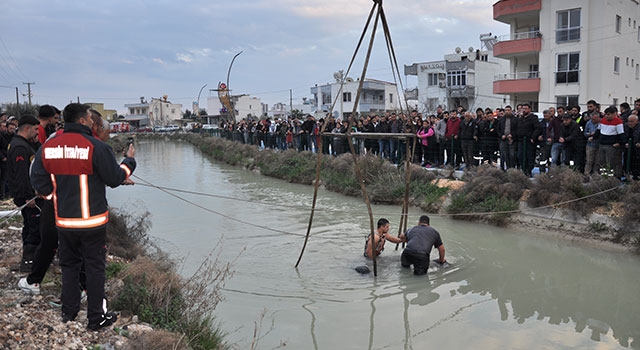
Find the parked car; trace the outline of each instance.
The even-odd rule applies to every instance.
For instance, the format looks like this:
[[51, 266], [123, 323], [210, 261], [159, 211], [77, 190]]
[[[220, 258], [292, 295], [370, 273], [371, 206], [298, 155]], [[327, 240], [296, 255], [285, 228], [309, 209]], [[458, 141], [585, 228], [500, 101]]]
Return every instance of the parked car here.
[[143, 127], [139, 127], [134, 130], [136, 132], [151, 132], [154, 130], [149, 126], [145, 126]]
[[211, 130], [218, 129], [218, 125], [212, 124], [203, 124], [202, 127], [203, 130]]

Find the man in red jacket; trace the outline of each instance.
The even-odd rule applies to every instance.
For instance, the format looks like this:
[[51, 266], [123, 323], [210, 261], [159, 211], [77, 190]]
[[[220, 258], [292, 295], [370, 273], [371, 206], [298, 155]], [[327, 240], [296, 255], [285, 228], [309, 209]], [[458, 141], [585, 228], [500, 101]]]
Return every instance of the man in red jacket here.
[[110, 146], [94, 137], [92, 131], [93, 122], [88, 105], [73, 103], [66, 106], [63, 113], [65, 124], [63, 133], [49, 140], [38, 150], [31, 171], [31, 178], [34, 189], [41, 195], [46, 196], [52, 195], [55, 211], [55, 220], [59, 235], [59, 257], [62, 270], [62, 322], [74, 321], [80, 308], [80, 291], [78, 287], [81, 268], [84, 261], [86, 271], [88, 330], [97, 330], [112, 325], [117, 317], [114, 313], [108, 312], [103, 304], [106, 257], [106, 227], [109, 217], [105, 185], [116, 187], [123, 183], [131, 174], [135, 168], [135, 150], [131, 144], [121, 165], [117, 163]]

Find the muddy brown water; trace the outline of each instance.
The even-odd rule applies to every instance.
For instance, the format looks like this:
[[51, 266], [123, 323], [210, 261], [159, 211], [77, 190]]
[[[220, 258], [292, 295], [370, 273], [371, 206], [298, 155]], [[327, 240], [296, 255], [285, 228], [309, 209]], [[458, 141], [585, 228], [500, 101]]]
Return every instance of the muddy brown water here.
[[[313, 189], [309, 186], [291, 184], [211, 160], [189, 144], [169, 141], [144, 141], [137, 144], [138, 176], [154, 185], [215, 195], [220, 197], [171, 192], [208, 210], [202, 209], [154, 188], [139, 185], [109, 190], [110, 205], [133, 211], [149, 211], [152, 216], [152, 238], [174, 257], [184, 259], [183, 274], [189, 275], [219, 241], [222, 245], [222, 259], [229, 261], [235, 259], [233, 277], [228, 280], [223, 292], [225, 299], [214, 312], [229, 341], [242, 349], [248, 349], [252, 342], [260, 349], [451, 349], [474, 348], [483, 349], [640, 348], [640, 258], [634, 254], [605, 251], [557, 238], [434, 216], [431, 223], [441, 234], [452, 266], [446, 269], [432, 269], [427, 276], [416, 276], [399, 265], [401, 251], [389, 243], [378, 261], [378, 276], [357, 274], [354, 267], [372, 264], [362, 256], [364, 239], [369, 230], [369, 218], [362, 200], [321, 190], [308, 246], [299, 268], [294, 267], [300, 251], [309, 218]], [[386, 217], [391, 221], [392, 231], [397, 232], [400, 207], [373, 205], [374, 218]], [[421, 212], [413, 208], [409, 214], [410, 224], [416, 223]]]

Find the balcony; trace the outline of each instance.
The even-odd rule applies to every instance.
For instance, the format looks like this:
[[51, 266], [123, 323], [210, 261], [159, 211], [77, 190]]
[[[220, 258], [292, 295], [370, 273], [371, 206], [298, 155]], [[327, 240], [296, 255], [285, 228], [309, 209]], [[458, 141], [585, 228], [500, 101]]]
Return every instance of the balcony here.
[[471, 98], [475, 96], [475, 87], [473, 86], [466, 85], [462, 86], [450, 86], [447, 88], [448, 92], [448, 97], [453, 98]]
[[516, 17], [520, 18], [533, 16], [537, 17], [540, 10], [541, 10], [542, 0], [501, 0], [493, 5], [494, 20], [509, 24]]
[[532, 31], [528, 32], [516, 33], [511, 36], [503, 36], [498, 38], [499, 41], [495, 44], [493, 50], [494, 56], [507, 59], [513, 57], [537, 53], [541, 51], [542, 35], [539, 31]]
[[539, 72], [534, 71], [532, 72], [523, 72], [504, 74], [498, 75], [494, 77], [493, 90], [493, 94], [508, 94], [532, 92], [540, 92], [540, 83]]

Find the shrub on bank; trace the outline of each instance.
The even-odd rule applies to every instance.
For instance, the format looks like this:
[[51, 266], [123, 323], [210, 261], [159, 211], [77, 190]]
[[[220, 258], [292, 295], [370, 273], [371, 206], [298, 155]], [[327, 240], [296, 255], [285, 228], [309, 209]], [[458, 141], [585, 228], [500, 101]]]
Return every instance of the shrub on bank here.
[[[592, 195], [614, 188], [616, 188], [620, 185], [620, 181], [614, 177], [604, 177], [597, 175], [593, 176], [592, 180], [585, 184], [583, 180], [583, 176], [567, 167], [557, 167], [552, 169], [547, 173], [541, 174], [536, 177], [536, 181], [532, 186], [532, 190], [527, 202], [530, 207], [539, 207], [548, 205], [552, 205], [569, 201], [569, 203], [564, 204], [560, 207], [575, 211], [585, 216], [592, 212], [595, 207], [607, 206], [612, 202], [620, 201], [624, 195], [624, 191], [619, 190], [608, 191], [595, 196]], [[572, 201], [579, 198], [584, 198], [580, 200]]]
[[518, 210], [520, 199], [525, 191], [530, 185], [530, 181], [520, 170], [510, 169], [505, 172], [490, 165], [483, 165], [465, 173], [466, 184], [452, 195], [450, 205], [446, 207], [446, 211], [451, 214], [456, 214], [452, 218], [469, 220], [476, 219], [489, 222], [498, 225], [505, 225], [511, 215], [510, 211]]
[[106, 270], [107, 276], [122, 280], [122, 286], [113, 289], [112, 304], [114, 309], [126, 315], [137, 315], [139, 319], [152, 325], [156, 328], [174, 332], [175, 337], [159, 331], [162, 337], [151, 337], [147, 335], [140, 339], [133, 340], [130, 346], [136, 348], [135, 344], [147, 343], [148, 348], [158, 348], [223, 349], [228, 347], [223, 340], [223, 335], [214, 321], [213, 310], [222, 299], [221, 292], [225, 279], [231, 276], [231, 263], [222, 263], [219, 259], [220, 245], [203, 261], [195, 273], [187, 279], [177, 274], [175, 265], [167, 255], [149, 243], [147, 232], [150, 227], [148, 212], [137, 218], [116, 210], [112, 210], [108, 231], [109, 253], [123, 257], [139, 254], [129, 263], [117, 261], [109, 264]]
[[[206, 154], [232, 165], [240, 165], [249, 169], [258, 169], [261, 174], [285, 180], [290, 182], [311, 185], [315, 179], [317, 154], [309, 152], [299, 152], [295, 150], [279, 151], [270, 149], [258, 150], [257, 146], [243, 144], [216, 137], [211, 137], [188, 133], [171, 135], [146, 135], [142, 137], [158, 138], [158, 137], [184, 140], [193, 144]], [[405, 187], [405, 175], [403, 167], [398, 168], [388, 161], [375, 156], [364, 155], [357, 158], [370, 200], [375, 203], [397, 204], [403, 202]], [[321, 182], [328, 190], [351, 196], [361, 196], [362, 192], [355, 171], [354, 162], [351, 153], [346, 153], [336, 157], [321, 154]], [[449, 190], [445, 187], [441, 188], [432, 183], [436, 176], [412, 164], [412, 174], [410, 180], [410, 202], [422, 208], [435, 211], [440, 207], [443, 197]]]
[[294, 150], [289, 150], [282, 152], [274, 152], [270, 150], [264, 150], [256, 154], [255, 163], [261, 174], [268, 176], [285, 180], [290, 182], [304, 184], [308, 185], [312, 184], [315, 179], [315, 164], [317, 160], [317, 155], [309, 152], [298, 152]]

